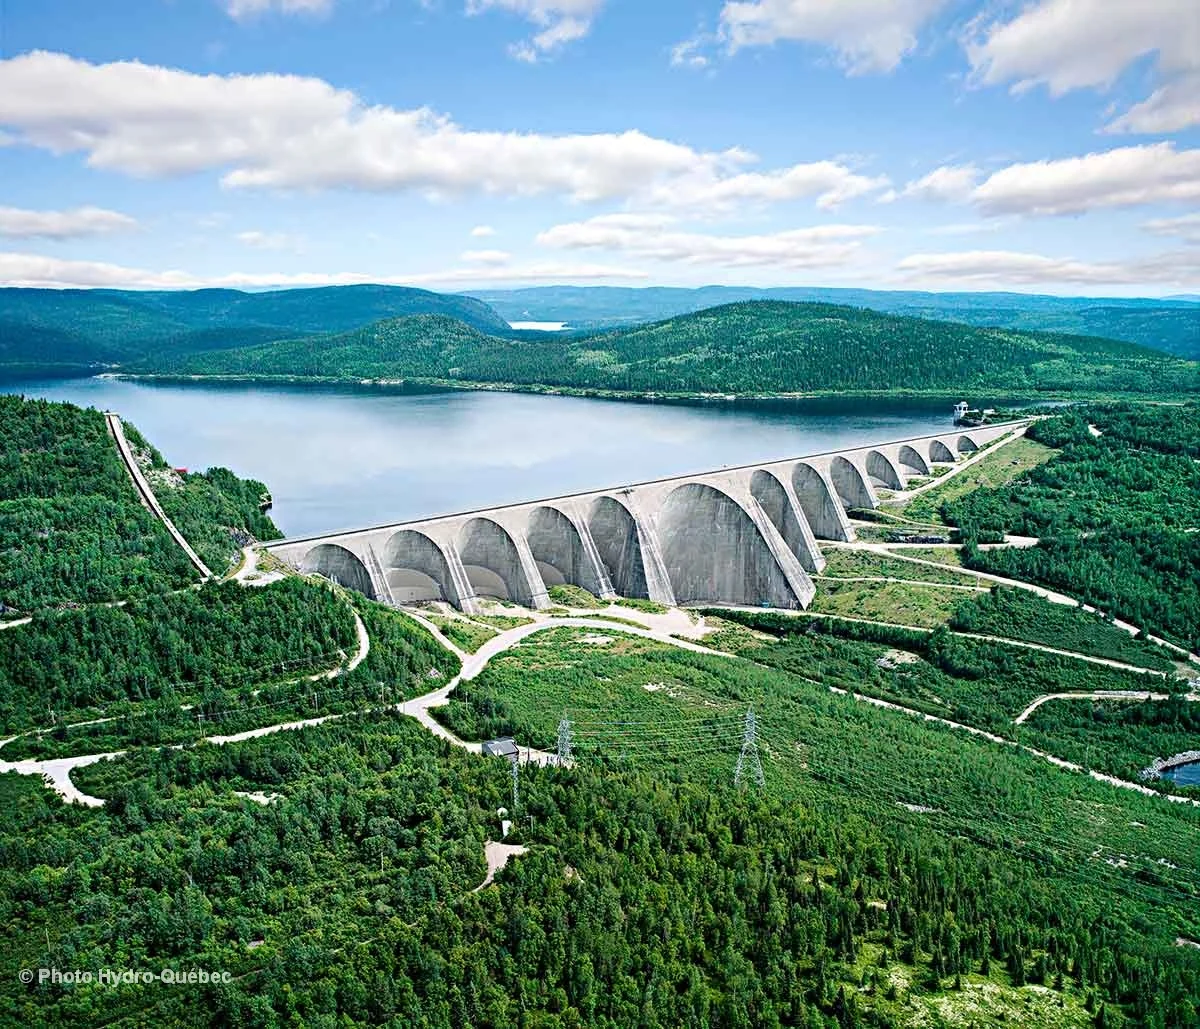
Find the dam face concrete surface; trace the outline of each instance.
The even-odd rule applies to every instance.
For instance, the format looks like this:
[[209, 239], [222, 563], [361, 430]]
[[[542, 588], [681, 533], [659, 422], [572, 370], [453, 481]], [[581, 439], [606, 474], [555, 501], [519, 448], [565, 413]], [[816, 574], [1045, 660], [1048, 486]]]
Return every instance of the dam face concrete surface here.
[[548, 587], [571, 583], [602, 597], [641, 597], [669, 605], [716, 603], [806, 608], [815, 591], [810, 575], [824, 568], [817, 540], [849, 541], [854, 537], [846, 510], [878, 508], [877, 489], [902, 490], [910, 478], [957, 461], [1015, 429], [1021, 423], [1010, 423], [802, 458], [745, 466], [423, 520], [268, 544], [268, 550], [297, 569], [320, 574], [373, 599], [396, 605], [442, 599], [467, 612], [476, 610], [479, 598], [499, 598], [534, 608], [548, 607]]

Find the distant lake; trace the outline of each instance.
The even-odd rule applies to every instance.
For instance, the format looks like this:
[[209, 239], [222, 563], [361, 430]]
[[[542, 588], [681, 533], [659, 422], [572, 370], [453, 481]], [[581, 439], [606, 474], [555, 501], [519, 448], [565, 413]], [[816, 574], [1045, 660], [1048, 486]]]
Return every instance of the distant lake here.
[[761, 461], [781, 459], [952, 430], [949, 402], [829, 400], [697, 405], [646, 403], [494, 392], [408, 392], [380, 387], [320, 387], [245, 385], [166, 385], [95, 378], [0, 384], [0, 390], [115, 411], [136, 425], [173, 465], [200, 471], [216, 464], [267, 483], [276, 501], [271, 515], [285, 534], [299, 536], [426, 517]]

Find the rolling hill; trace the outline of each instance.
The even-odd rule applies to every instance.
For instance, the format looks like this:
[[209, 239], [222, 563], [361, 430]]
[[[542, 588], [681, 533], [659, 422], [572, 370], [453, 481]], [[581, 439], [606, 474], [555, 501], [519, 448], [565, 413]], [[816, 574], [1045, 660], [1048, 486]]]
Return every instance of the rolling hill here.
[[159, 355], [173, 355], [251, 345], [279, 339], [349, 330], [381, 319], [407, 315], [438, 314], [452, 317], [485, 332], [508, 333], [508, 324], [484, 303], [472, 298], [401, 287], [365, 285], [251, 293], [221, 289], [149, 292], [105, 290], [0, 289], [0, 374], [37, 373], [85, 374], [100, 366], [121, 364]]
[[445, 316], [427, 315], [383, 321], [354, 331], [143, 363], [139, 371], [203, 375], [282, 376], [333, 379], [400, 379], [449, 384], [489, 384], [629, 393], [685, 395], [902, 391], [931, 393], [967, 390], [986, 392], [1190, 393], [1200, 390], [1200, 366], [1137, 345], [1098, 338], [974, 328], [957, 323], [893, 316], [845, 306], [760, 301], [726, 305], [641, 327], [583, 337], [536, 334], [516, 339], [498, 339]]
[[768, 289], [714, 286], [693, 289], [662, 287], [545, 286], [514, 290], [491, 290], [474, 292], [508, 320], [563, 321], [578, 329], [626, 326], [669, 318], [723, 304], [753, 300], [835, 303], [865, 308], [879, 312], [961, 322], [976, 326], [1090, 335], [1136, 343], [1193, 359], [1200, 358], [1200, 308], [1189, 295], [1160, 299], [1125, 299], [1045, 296], [1014, 293], [939, 293], [798, 287]]

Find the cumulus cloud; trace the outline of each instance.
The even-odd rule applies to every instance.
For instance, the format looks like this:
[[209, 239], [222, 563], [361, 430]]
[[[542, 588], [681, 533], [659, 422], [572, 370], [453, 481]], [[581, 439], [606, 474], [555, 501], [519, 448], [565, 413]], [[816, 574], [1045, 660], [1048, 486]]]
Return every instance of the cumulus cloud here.
[[1167, 202], [1185, 202], [1200, 199], [1200, 149], [1178, 151], [1173, 143], [1168, 142], [1115, 149], [1061, 160], [1015, 164], [996, 172], [972, 192], [972, 199], [983, 211], [994, 214], [1023, 214], [1056, 215], [1079, 213], [1095, 209]]
[[1157, 235], [1164, 236], [1176, 237], [1193, 244], [1200, 244], [1200, 211], [1173, 218], [1154, 219], [1145, 223], [1142, 227], [1147, 231]]
[[975, 188], [980, 174], [978, 169], [972, 165], [963, 166], [942, 166], [920, 178], [908, 183], [900, 193], [890, 192], [881, 199], [892, 200], [901, 197], [937, 201], [959, 202], [969, 199]]
[[962, 252], [913, 254], [900, 261], [896, 268], [907, 278], [926, 282], [999, 285], [1044, 286], [1048, 283], [1064, 283], [1113, 286], [1136, 286], [1153, 283], [1157, 284], [1192, 286], [1200, 281], [1200, 256], [1193, 252], [1177, 252], [1120, 262], [1091, 262], [1068, 258], [1056, 258], [1038, 254], [997, 250], [977, 250]]
[[408, 190], [438, 196], [474, 192], [513, 196], [555, 194], [585, 202], [620, 200], [648, 204], [727, 207], [739, 201], [770, 202], [813, 195], [826, 208], [885, 184], [830, 160], [770, 171], [747, 172], [755, 157], [737, 148], [711, 153], [639, 132], [558, 135], [468, 130], [427, 109], [404, 110], [367, 105], [354, 94], [318, 79], [279, 75], [202, 75], [129, 61], [95, 65], [65, 55], [35, 52], [0, 62], [0, 123], [24, 143], [58, 153], [82, 153], [92, 167], [144, 177], [163, 177], [215, 170], [229, 188]]
[[485, 238], [494, 236], [497, 232], [491, 225], [479, 225], [472, 228], [470, 234], [472, 238]]
[[1054, 97], [1079, 88], [1107, 89], [1131, 63], [1152, 56], [1165, 86], [1146, 101], [1115, 120], [1109, 127], [1111, 131], [1164, 132], [1200, 123], [1200, 107], [1195, 94], [1195, 77], [1200, 71], [1200, 9], [1195, 0], [1137, 0], [1133, 3], [1110, 0], [1038, 0], [1007, 19], [979, 23], [980, 36], [968, 44], [967, 53], [977, 79], [986, 84], [1010, 83], [1017, 92], [1044, 84]]
[[538, 244], [561, 249], [597, 249], [622, 252], [641, 258], [686, 264], [728, 267], [767, 266], [793, 268], [825, 267], [845, 264], [858, 253], [862, 240], [879, 232], [878, 227], [855, 225], [829, 225], [756, 235], [725, 236], [687, 231], [677, 228], [673, 217], [654, 214], [615, 214], [555, 226], [537, 235]]
[[604, 5], [606, 0], [467, 0], [467, 14], [478, 14], [493, 8], [505, 10], [524, 17], [540, 29], [535, 35], [510, 47], [510, 53], [518, 59], [532, 63], [587, 35], [594, 19]]
[[38, 238], [60, 240], [107, 234], [135, 229], [138, 224], [134, 218], [118, 212], [90, 206], [66, 210], [31, 210], [0, 206], [0, 236], [15, 238]]
[[26, 287], [60, 288], [189, 289], [209, 287], [238, 288], [293, 287], [370, 283], [429, 286], [495, 282], [574, 282], [604, 280], [641, 280], [648, 276], [639, 270], [609, 265], [544, 262], [497, 266], [457, 268], [414, 275], [384, 275], [355, 272], [327, 273], [232, 273], [216, 276], [202, 276], [178, 270], [159, 271], [127, 267], [109, 263], [77, 260], [64, 260], [33, 254], [0, 252], [0, 285]]
[[1145, 100], [1135, 105], [1108, 125], [1107, 131], [1115, 133], [1134, 133], [1161, 134], [1174, 132], [1193, 126], [1200, 125], [1200, 71], [1182, 75], [1153, 93]]
[[650, 190], [644, 200], [655, 206], [691, 209], [698, 212], [725, 213], [743, 205], [769, 204], [814, 197], [818, 208], [831, 209], [850, 199], [888, 187], [887, 177], [873, 177], [859, 174], [840, 162], [818, 161], [769, 172], [721, 173], [712, 167], [699, 168], [693, 173], [677, 177]]
[[335, 0], [225, 0], [224, 6], [228, 14], [236, 20], [245, 20], [271, 12], [286, 14], [327, 14], [332, 8]]
[[268, 250], [276, 250], [295, 249], [299, 247], [299, 240], [290, 234], [281, 232], [267, 232], [256, 230], [250, 230], [237, 233], [236, 239], [246, 245], [254, 248]]
[[769, 45], [781, 40], [810, 42], [834, 48], [843, 64], [851, 74], [891, 71], [915, 48], [919, 31], [949, 0], [726, 0], [720, 15], [720, 38], [731, 51], [753, 46]]

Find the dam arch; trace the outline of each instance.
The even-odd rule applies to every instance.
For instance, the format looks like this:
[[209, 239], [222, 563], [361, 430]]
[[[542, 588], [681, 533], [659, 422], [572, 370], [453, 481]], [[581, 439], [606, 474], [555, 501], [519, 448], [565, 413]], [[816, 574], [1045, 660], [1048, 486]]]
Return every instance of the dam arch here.
[[784, 485], [772, 472], [760, 469], [752, 475], [750, 485], [751, 496], [759, 504], [790, 550], [804, 566], [810, 570], [813, 560], [806, 534]]
[[649, 598], [644, 560], [637, 524], [632, 514], [624, 504], [609, 496], [600, 496], [592, 503], [587, 522], [601, 561], [616, 593], [622, 597]]
[[301, 564], [301, 572], [318, 574], [348, 589], [356, 591], [373, 600], [378, 599], [367, 567], [358, 556], [348, 549], [339, 545], [326, 543], [317, 545], [307, 552]]
[[955, 455], [943, 441], [935, 439], [930, 444], [929, 448], [930, 460], [936, 463], [954, 463], [956, 459]]
[[960, 454], [968, 454], [980, 449], [971, 437], [967, 435], [961, 435], [956, 442], [956, 448]]
[[747, 511], [734, 499], [717, 488], [702, 483], [688, 483], [675, 488], [663, 502], [657, 521], [664, 566], [678, 604], [709, 602], [748, 605], [768, 604], [775, 607], [794, 608], [800, 604], [784, 573]]
[[526, 538], [531, 553], [546, 586], [569, 584], [579, 586], [598, 595], [604, 591], [589, 558], [581, 536], [575, 524], [560, 510], [551, 506], [543, 506], [535, 509], [529, 516]]
[[903, 481], [897, 468], [887, 456], [877, 450], [872, 450], [866, 454], [865, 464], [868, 476], [872, 481], [874, 485], [894, 490], [903, 490]]
[[385, 544], [383, 558], [384, 575], [393, 598], [397, 603], [415, 603], [425, 601], [445, 600], [460, 603], [462, 599], [454, 595], [452, 574], [447, 559], [440, 546], [425, 534], [415, 530], [401, 530], [392, 535]]
[[915, 449], [908, 445], [904, 445], [899, 448], [898, 455], [899, 464], [915, 475], [928, 475], [930, 471], [929, 465], [925, 458]]
[[492, 519], [476, 516], [465, 523], [459, 533], [458, 550], [469, 583], [475, 595], [513, 601], [529, 607], [535, 607], [534, 597], [535, 591], [524, 570], [516, 543], [506, 529]]
[[844, 521], [845, 515], [840, 502], [826, 478], [810, 464], [800, 462], [795, 465], [792, 472], [793, 490], [812, 531], [817, 538], [836, 540], [847, 540], [848, 536]]
[[845, 508], [872, 509], [876, 508], [876, 500], [868, 484], [861, 471], [845, 457], [839, 455], [833, 458], [830, 465], [830, 473], [835, 489]]

